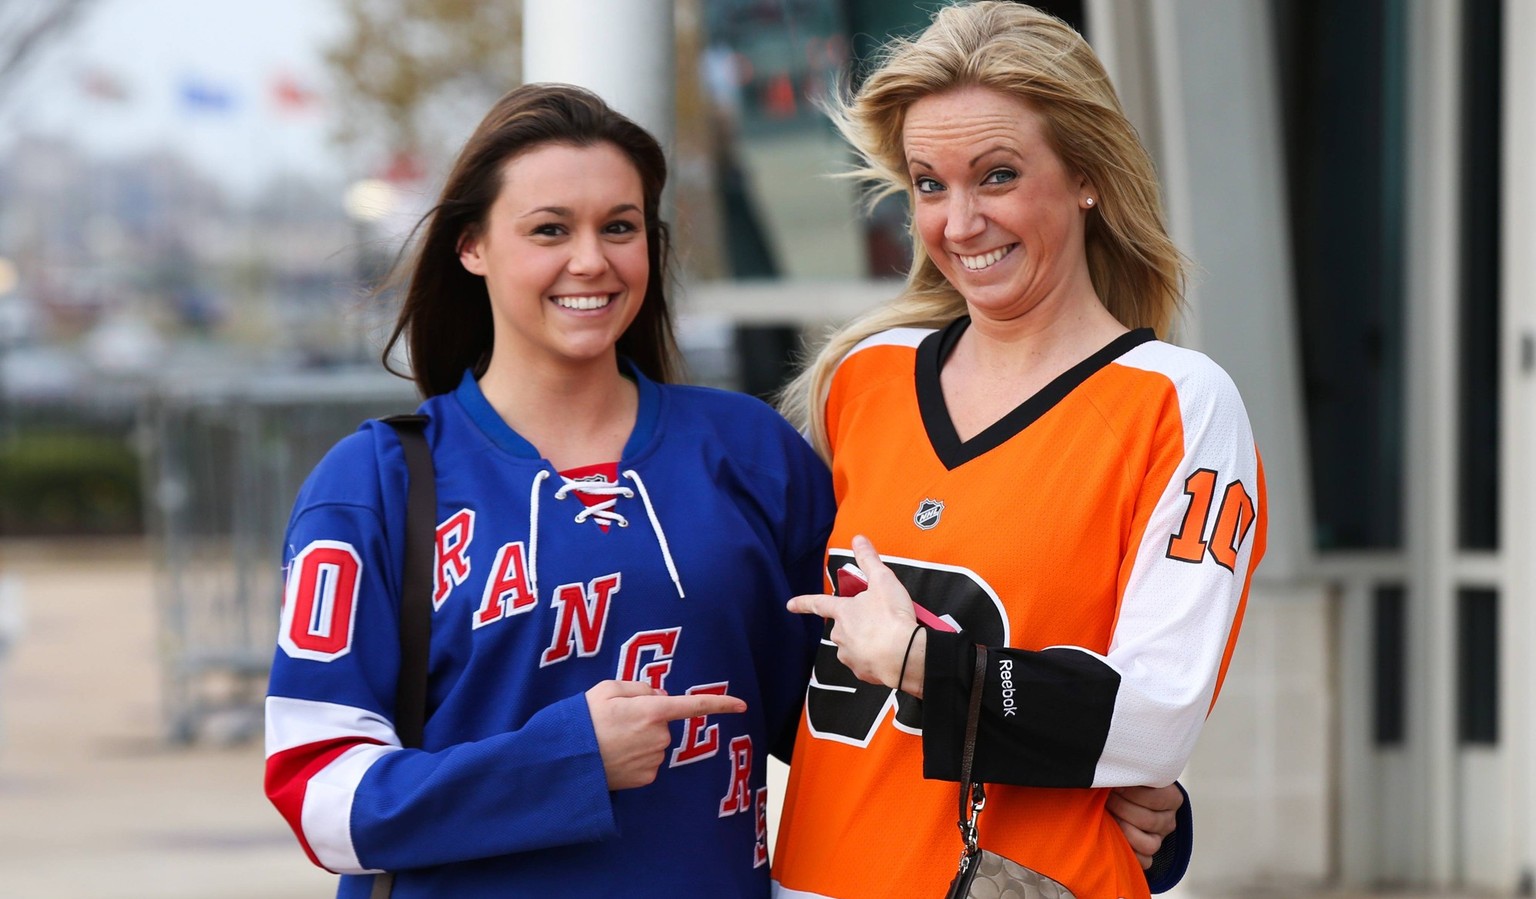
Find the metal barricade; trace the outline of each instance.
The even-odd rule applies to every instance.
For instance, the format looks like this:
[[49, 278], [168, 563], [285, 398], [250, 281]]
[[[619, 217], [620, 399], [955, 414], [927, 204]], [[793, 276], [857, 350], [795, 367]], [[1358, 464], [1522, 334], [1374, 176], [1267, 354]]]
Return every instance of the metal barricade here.
[[148, 532], [157, 558], [159, 651], [163, 672], [162, 705], [168, 739], [184, 743], [203, 739], [231, 742], [253, 737], [261, 730], [262, 700], [274, 647], [281, 604], [282, 538], [299, 486], [325, 452], [367, 418], [414, 410], [418, 403], [412, 384], [382, 372], [299, 375], [191, 385], [161, 390], [144, 405], [141, 427]]

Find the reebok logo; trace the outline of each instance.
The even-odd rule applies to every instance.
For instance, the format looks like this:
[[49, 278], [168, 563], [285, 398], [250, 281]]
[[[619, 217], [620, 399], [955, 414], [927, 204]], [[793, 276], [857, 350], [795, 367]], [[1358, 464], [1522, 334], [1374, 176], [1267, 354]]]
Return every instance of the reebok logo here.
[[1013, 663], [1011, 659], [1004, 658], [1000, 661], [999, 668], [1002, 690], [1003, 712], [1005, 717], [1014, 716], [1017, 712], [1014, 683], [1012, 674], [1013, 668]]

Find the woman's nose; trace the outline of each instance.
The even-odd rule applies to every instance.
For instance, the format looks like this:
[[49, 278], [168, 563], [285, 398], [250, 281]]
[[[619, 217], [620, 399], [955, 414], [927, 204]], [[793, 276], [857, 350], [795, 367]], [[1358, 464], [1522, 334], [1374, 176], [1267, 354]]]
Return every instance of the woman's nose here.
[[594, 235], [578, 237], [573, 243], [568, 269], [572, 274], [588, 277], [602, 273], [609, 267], [603, 243]]
[[984, 220], [979, 211], [972, 195], [964, 191], [954, 191], [950, 194], [946, 211], [945, 238], [952, 242], [962, 242], [978, 235], [985, 228]]

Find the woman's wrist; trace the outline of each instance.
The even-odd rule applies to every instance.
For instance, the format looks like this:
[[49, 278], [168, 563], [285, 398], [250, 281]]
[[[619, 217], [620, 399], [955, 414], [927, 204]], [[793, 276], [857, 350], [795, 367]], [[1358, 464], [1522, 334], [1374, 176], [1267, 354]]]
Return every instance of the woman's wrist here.
[[927, 642], [926, 629], [920, 624], [916, 624], [904, 643], [904, 649], [894, 688], [917, 698], [922, 698]]

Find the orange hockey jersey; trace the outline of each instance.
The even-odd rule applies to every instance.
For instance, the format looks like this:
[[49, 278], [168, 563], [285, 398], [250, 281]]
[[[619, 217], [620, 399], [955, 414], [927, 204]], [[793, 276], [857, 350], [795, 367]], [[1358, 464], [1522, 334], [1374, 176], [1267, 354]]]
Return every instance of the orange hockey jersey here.
[[838, 511], [828, 556], [829, 573], [851, 560], [852, 537], [866, 534], [915, 599], [961, 632], [930, 631], [923, 700], [854, 679], [826, 639], [818, 656], [795, 746], [773, 867], [776, 897], [855, 899], [940, 896], [956, 870], [962, 843], [956, 826], [960, 747], [976, 642], [1001, 649], [990, 653], [976, 754], [977, 777], [989, 784], [979, 843], [1062, 881], [1081, 899], [1133, 899], [1149, 895], [1142, 870], [1104, 805], [1109, 786], [1170, 783], [1182, 771], [1222, 682], [1240, 624], [1250, 580], [1265, 546], [1266, 516], [1263, 475], [1245, 409], [1229, 377], [1206, 356], [1157, 341], [1149, 329], [1129, 332], [1057, 379], [987, 430], [962, 443], [954, 431], [939, 384], [939, 368], [969, 322], [963, 318], [941, 331], [900, 329], [872, 336], [854, 349], [835, 372], [826, 409]]

